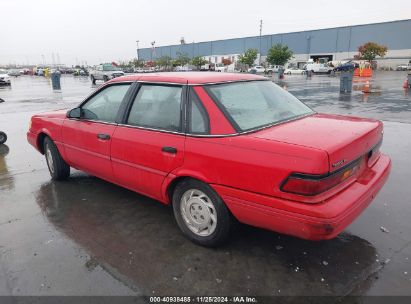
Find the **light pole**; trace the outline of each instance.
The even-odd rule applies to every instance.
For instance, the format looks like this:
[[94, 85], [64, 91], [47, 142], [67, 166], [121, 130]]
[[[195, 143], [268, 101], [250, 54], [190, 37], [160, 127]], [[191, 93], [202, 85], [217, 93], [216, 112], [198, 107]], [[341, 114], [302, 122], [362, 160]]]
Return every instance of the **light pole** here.
[[139, 60], [139, 52], [138, 54], [139, 50], [139, 40], [136, 40], [137, 48], [137, 60]]
[[260, 20], [260, 28], [259, 43], [259, 65], [261, 65], [261, 40], [262, 32], [263, 20]]
[[155, 41], [154, 41], [152, 42], [151, 43], [152, 47], [151, 54], [151, 63], [153, 60], [153, 55], [155, 48]]

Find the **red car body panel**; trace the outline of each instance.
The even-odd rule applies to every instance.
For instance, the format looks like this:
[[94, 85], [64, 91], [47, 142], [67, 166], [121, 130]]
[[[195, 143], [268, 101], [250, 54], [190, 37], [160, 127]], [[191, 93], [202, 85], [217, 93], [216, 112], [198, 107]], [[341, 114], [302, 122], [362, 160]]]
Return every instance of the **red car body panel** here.
[[[184, 159], [184, 150], [185, 136], [177, 134], [158, 132], [136, 128], [131, 128], [123, 126], [118, 126], [112, 140], [112, 150], [111, 154], [113, 170], [113, 177], [118, 183], [128, 188], [164, 202], [164, 195], [161, 191], [164, 180], [167, 175], [176, 168], [182, 167]], [[177, 150], [177, 154], [170, 154], [162, 151], [162, 146], [174, 146]]]
[[235, 130], [231, 124], [227, 120], [210, 97], [203, 88], [199, 86], [194, 88], [194, 90], [201, 100], [209, 115], [210, 123], [210, 134], [231, 134], [235, 133]]
[[[332, 164], [344, 159], [346, 164], [356, 159], [371, 148], [382, 139], [382, 133], [383, 127], [381, 121], [346, 116], [323, 114], [316, 114], [294, 122], [279, 125], [254, 134], [257, 138], [279, 141], [310, 147], [326, 151], [329, 155], [330, 167], [331, 172], [337, 170], [340, 166], [332, 166]], [[347, 142], [352, 142], [348, 146]]]
[[352, 184], [347, 188], [329, 199], [318, 204], [298, 204], [292, 201], [284, 200], [240, 190], [216, 185], [213, 186], [225, 202], [232, 213], [240, 222], [278, 232], [295, 236], [306, 239], [315, 240], [330, 239], [335, 237], [341, 232], [360, 215], [363, 210], [368, 206], [375, 197], [388, 178], [391, 167], [391, 161], [387, 156], [381, 155], [379, 160], [373, 167], [368, 169], [367, 178], [356, 182]]
[[62, 127], [62, 140], [64, 147], [66, 157], [65, 160], [69, 165], [105, 179], [112, 180], [112, 168], [110, 156], [111, 152], [111, 142], [99, 139], [95, 134], [103, 133], [112, 136], [116, 127], [117, 126], [113, 125], [88, 121], [74, 120], [66, 119]]
[[[375, 120], [323, 114], [315, 114], [244, 134], [238, 133], [203, 87], [203, 84], [224, 82], [262, 80], [259, 76], [243, 74], [211, 73], [161, 73], [157, 74], [128, 76], [112, 79], [106, 85], [118, 82], [146, 82], [191, 85], [207, 112], [210, 124], [209, 136], [198, 136], [174, 132], [166, 132], [118, 124], [85, 121], [66, 118], [66, 111], [51, 112], [33, 116], [31, 127], [27, 135], [28, 141], [42, 153], [42, 136], [49, 136], [56, 144], [63, 158], [69, 165], [168, 204], [171, 200], [168, 191], [176, 179], [190, 177], [209, 183], [222, 198], [232, 213], [241, 222], [258, 227], [313, 240], [333, 238], [348, 225], [368, 206], [388, 177], [391, 165], [390, 159], [377, 150], [370, 155], [371, 148], [378, 146], [382, 139], [382, 123]], [[359, 163], [357, 172], [334, 187], [317, 195], [307, 196], [284, 192], [280, 189], [287, 177], [296, 172], [318, 176], [335, 172], [354, 161]], [[178, 149], [176, 154], [162, 152], [164, 145]], [[99, 140], [98, 133], [110, 134], [110, 140]]]

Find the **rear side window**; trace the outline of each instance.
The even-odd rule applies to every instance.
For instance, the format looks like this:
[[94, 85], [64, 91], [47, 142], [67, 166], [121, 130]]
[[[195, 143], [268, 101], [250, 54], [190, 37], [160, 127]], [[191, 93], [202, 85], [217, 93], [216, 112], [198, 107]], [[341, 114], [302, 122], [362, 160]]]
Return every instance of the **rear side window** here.
[[176, 86], [148, 85], [142, 85], [132, 105], [127, 124], [132, 125], [170, 131], [181, 131], [181, 107], [182, 87]]
[[201, 102], [195, 93], [192, 90], [190, 93], [190, 97], [189, 120], [189, 134], [209, 134], [209, 121], [207, 113]]
[[119, 84], [117, 85], [112, 85], [103, 89], [87, 101], [82, 107], [82, 119], [96, 120], [106, 122], [115, 122], [120, 106], [131, 84]]

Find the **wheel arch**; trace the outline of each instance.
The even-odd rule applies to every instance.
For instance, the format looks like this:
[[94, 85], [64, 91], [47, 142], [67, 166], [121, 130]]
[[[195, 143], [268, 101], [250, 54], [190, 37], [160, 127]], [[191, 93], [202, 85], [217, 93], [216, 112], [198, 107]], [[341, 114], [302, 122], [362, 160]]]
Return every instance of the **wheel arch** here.
[[177, 185], [181, 182], [185, 180], [191, 179], [196, 180], [202, 182], [206, 184], [210, 184], [209, 180], [203, 176], [202, 176], [195, 174], [183, 174], [179, 175], [170, 175], [168, 176], [163, 184], [163, 190], [164, 202], [171, 205], [172, 203], [172, 196], [175, 189]]
[[44, 139], [47, 137], [51, 138], [50, 134], [46, 131], [44, 130], [42, 130], [38, 133], [36, 141], [37, 149], [38, 149], [40, 153], [44, 155]]

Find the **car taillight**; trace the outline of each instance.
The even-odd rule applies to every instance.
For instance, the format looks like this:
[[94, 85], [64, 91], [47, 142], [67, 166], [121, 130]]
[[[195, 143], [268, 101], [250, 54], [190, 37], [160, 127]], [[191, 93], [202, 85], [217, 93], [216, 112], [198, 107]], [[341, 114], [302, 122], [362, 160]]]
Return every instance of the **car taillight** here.
[[298, 173], [293, 173], [285, 180], [280, 188], [282, 191], [306, 196], [311, 196], [319, 194], [339, 184], [355, 174], [359, 170], [360, 164], [359, 162], [355, 162], [355, 163], [333, 173], [325, 175], [313, 175]]

